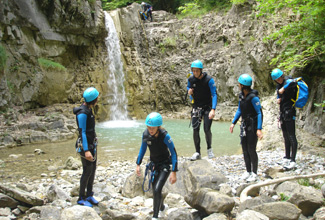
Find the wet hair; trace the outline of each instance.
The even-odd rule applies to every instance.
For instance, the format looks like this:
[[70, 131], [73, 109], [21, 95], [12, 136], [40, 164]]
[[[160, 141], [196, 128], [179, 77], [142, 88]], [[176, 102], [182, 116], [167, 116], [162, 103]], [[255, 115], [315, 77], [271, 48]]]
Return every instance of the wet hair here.
[[97, 96], [97, 98], [90, 102], [86, 102], [86, 103], [88, 106], [93, 105], [97, 102], [98, 98]]
[[246, 90], [251, 91], [252, 90], [251, 86], [246, 86], [244, 84], [242, 90]]

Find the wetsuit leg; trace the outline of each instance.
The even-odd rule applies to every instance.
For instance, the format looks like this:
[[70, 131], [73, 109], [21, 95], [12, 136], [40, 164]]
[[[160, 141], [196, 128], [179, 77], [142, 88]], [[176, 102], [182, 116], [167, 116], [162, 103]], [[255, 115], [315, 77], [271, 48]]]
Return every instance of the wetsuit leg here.
[[159, 211], [162, 206], [163, 208], [163, 200], [162, 193], [162, 189], [167, 180], [170, 173], [170, 170], [169, 172], [166, 168], [163, 170], [158, 171], [158, 175], [155, 179], [152, 185], [153, 185], [153, 212], [154, 210], [153, 216], [154, 218], [158, 218]]
[[252, 129], [248, 131], [246, 131], [247, 139], [247, 149], [251, 164], [253, 169], [251, 170], [256, 174], [257, 174], [258, 164], [258, 156], [256, 150], [257, 141], [258, 139], [256, 134], [256, 130]]
[[[295, 132], [295, 120], [291, 119], [290, 120], [286, 120], [284, 121], [286, 134], [286, 138], [290, 145], [289, 150], [289, 154], [291, 161], [295, 162], [296, 155], [297, 151], [297, 145], [298, 145]], [[291, 154], [290, 156], [290, 152], [291, 150]]]
[[193, 134], [193, 138], [196, 151], [196, 152], [200, 153], [200, 126], [201, 126], [200, 122], [200, 118], [198, 117], [192, 117]]
[[88, 181], [87, 188], [87, 197], [92, 196], [93, 194], [93, 185], [95, 177], [96, 169], [97, 165], [97, 161], [93, 161], [95, 162], [92, 162], [92, 169], [91, 174]]
[[212, 119], [209, 119], [209, 111], [205, 111], [204, 114], [204, 129], [207, 146], [207, 149], [210, 149], [212, 144], [212, 133], [211, 131]]
[[[96, 167], [96, 162], [92, 162], [87, 160], [86, 159], [81, 157], [81, 159], [83, 167], [83, 172], [80, 181], [79, 199], [85, 198], [85, 191], [87, 186], [87, 195], [90, 193], [92, 193], [92, 186], [93, 184]], [[91, 188], [90, 186], [91, 184]], [[83, 155], [84, 157], [84, 154]]]
[[287, 123], [283, 120], [281, 120], [281, 127], [283, 135], [285, 147], [285, 158], [290, 159], [290, 151], [291, 145], [288, 134], [287, 127]]
[[241, 139], [242, 150], [243, 152], [244, 160], [246, 168], [246, 170], [247, 172], [251, 172], [251, 161], [250, 156], [248, 152], [248, 140], [247, 136], [242, 136]]
[[148, 10], [148, 14], [147, 12], [148, 16], [148, 19], [150, 16], [150, 20], [152, 23], [153, 19], [152, 16], [152, 12], [149, 8]]

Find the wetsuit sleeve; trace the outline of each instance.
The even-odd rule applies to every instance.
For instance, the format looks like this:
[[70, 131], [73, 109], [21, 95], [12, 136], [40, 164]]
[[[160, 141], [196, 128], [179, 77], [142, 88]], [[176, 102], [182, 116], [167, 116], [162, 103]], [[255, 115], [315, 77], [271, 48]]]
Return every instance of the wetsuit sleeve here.
[[297, 82], [293, 79], [287, 79], [284, 86], [283, 85], [284, 89], [286, 89], [295, 88], [297, 84]]
[[167, 134], [164, 139], [164, 142], [167, 146], [168, 147], [171, 154], [172, 164], [172, 171], [174, 172], [178, 171], [178, 168], [177, 155], [174, 144], [169, 134]]
[[253, 97], [255, 98], [252, 98], [251, 102], [257, 114], [257, 129], [260, 130], [262, 129], [262, 117], [261, 106], [260, 101], [258, 97]]
[[191, 85], [189, 80], [187, 80], [187, 92], [191, 87]]
[[136, 163], [138, 165], [140, 165], [142, 162], [142, 160], [146, 152], [147, 148], [147, 142], [143, 140], [143, 136], [142, 138], [142, 142], [138, 156]]
[[79, 128], [82, 130], [82, 144], [84, 151], [88, 151], [88, 143], [86, 133], [87, 116], [87, 115], [82, 113], [77, 116]]
[[216, 109], [217, 103], [217, 95], [216, 86], [215, 82], [213, 78], [211, 78], [211, 80], [209, 82], [209, 87], [211, 92], [212, 100], [212, 109]]
[[239, 101], [238, 107], [233, 120], [232, 123], [232, 124], [236, 124], [239, 119], [241, 115], [240, 103]]

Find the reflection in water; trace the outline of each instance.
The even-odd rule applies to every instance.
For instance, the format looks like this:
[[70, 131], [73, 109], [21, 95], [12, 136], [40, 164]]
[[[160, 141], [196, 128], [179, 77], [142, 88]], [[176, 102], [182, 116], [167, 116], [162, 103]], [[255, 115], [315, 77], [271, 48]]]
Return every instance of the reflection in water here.
[[[70, 141], [59, 143], [51, 143], [39, 145], [29, 145], [13, 148], [0, 149], [0, 159], [5, 163], [0, 162], [0, 178], [5, 181], [9, 177], [12, 179], [20, 178], [24, 176], [29, 177], [40, 178], [41, 173], [49, 174], [48, 166], [62, 167], [69, 156], [78, 157], [75, 152], [75, 139]], [[98, 153], [98, 161], [100, 165], [106, 166], [113, 160], [122, 161], [126, 160], [135, 161], [140, 147], [142, 134], [146, 127], [144, 121], [110, 121], [97, 124], [96, 129], [99, 141]], [[213, 135], [212, 142], [212, 149], [216, 156], [237, 154], [241, 153], [239, 134], [239, 125], [234, 128], [234, 134], [230, 134], [229, 129], [230, 123], [220, 122], [213, 122], [211, 131]], [[189, 128], [189, 120], [172, 120], [164, 119], [163, 127], [168, 131], [172, 138], [179, 156], [190, 157], [194, 152], [194, 146], [192, 136], [192, 128]], [[203, 157], [207, 156], [203, 127], [201, 128], [201, 152]], [[46, 154], [37, 155], [33, 154], [35, 149], [41, 149]], [[16, 159], [9, 157], [10, 154], [23, 155]]]

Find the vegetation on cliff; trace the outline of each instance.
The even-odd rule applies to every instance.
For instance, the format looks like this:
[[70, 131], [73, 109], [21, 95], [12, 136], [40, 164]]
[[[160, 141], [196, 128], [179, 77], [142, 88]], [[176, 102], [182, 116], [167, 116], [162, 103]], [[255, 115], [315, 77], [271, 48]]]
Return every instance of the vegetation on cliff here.
[[[302, 69], [307, 68], [309, 72], [314, 72], [318, 73], [324, 69], [325, 53], [325, 15], [325, 7], [324, 0], [309, 0], [311, 1], [295, 0], [290, 1], [284, 0], [256, 0], [256, 6], [255, 8], [257, 17], [264, 17], [272, 24], [280, 25], [279, 20], [288, 21], [288, 23], [280, 27], [264, 39], [267, 41], [276, 41], [276, 44], [285, 45], [285, 49], [272, 60], [271, 65], [277, 65], [288, 72], [294, 68]], [[170, 12], [177, 13], [181, 16], [187, 16], [196, 17], [211, 11], [230, 8], [231, 4], [245, 4], [249, 0], [191, 0], [162, 1], [156, 0], [151, 0], [146, 2], [152, 5], [155, 10], [165, 10]], [[116, 8], [123, 7], [134, 2], [140, 3], [143, 1], [115, 0], [102, 0], [103, 10], [111, 10]]]
[[61, 70], [66, 70], [66, 68], [62, 65], [58, 63], [54, 62], [53, 61], [42, 58], [39, 58], [38, 61], [39, 65], [43, 68], [48, 69], [55, 69], [60, 71]]
[[7, 60], [6, 53], [6, 52], [3, 46], [1, 44], [0, 47], [0, 72], [1, 72], [3, 71], [6, 64], [6, 58]]

